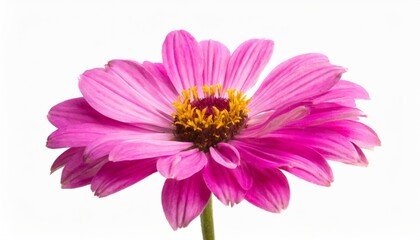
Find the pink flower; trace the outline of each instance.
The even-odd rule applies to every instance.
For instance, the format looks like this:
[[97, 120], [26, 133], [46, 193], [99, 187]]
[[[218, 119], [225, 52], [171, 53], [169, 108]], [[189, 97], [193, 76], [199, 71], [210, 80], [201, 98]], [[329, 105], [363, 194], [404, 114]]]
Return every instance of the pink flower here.
[[69, 148], [57, 158], [50, 170], [54, 171], [64, 166], [61, 182], [63, 188], [74, 188], [89, 185], [97, 196], [104, 197], [126, 188], [156, 172], [167, 178], [162, 191], [162, 206], [168, 221], [174, 229], [185, 227], [202, 212], [212, 193], [225, 205], [233, 205], [245, 200], [267, 211], [278, 212], [287, 207], [290, 195], [288, 182], [282, 171], [286, 171], [300, 178], [319, 185], [328, 186], [333, 180], [333, 174], [326, 160], [334, 160], [349, 164], [365, 166], [368, 162], [361, 149], [380, 145], [380, 141], [372, 129], [357, 120], [365, 116], [355, 105], [355, 99], [368, 99], [368, 94], [361, 86], [340, 79], [346, 69], [331, 64], [325, 55], [317, 54], [306, 54], [295, 57], [279, 65], [267, 76], [253, 96], [249, 98], [244, 95], [256, 82], [272, 53], [273, 41], [255, 38], [244, 42], [231, 54], [223, 44], [210, 40], [198, 42], [186, 31], [173, 31], [167, 36], [163, 46], [163, 63], [139, 62], [124, 60], [112, 60], [105, 67], [88, 70], [81, 75], [79, 85], [83, 97], [67, 100], [53, 107], [48, 114], [49, 121], [58, 128], [48, 137], [47, 148]]

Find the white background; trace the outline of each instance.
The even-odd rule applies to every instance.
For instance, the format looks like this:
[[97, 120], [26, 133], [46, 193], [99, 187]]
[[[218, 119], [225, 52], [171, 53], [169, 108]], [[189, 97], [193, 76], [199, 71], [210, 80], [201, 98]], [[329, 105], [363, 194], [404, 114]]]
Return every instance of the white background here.
[[189, 227], [174, 232], [166, 221], [161, 207], [160, 193], [164, 178], [157, 174], [114, 195], [101, 199], [93, 196], [88, 187], [72, 190], [60, 190], [60, 172], [49, 176], [49, 167], [61, 151], [45, 148], [46, 137], [55, 129], [47, 122], [46, 114], [53, 105], [66, 99], [80, 96], [77, 86], [78, 77], [84, 70], [102, 66], [112, 58], [159, 61], [162, 42], [169, 31], [177, 29], [187, 29], [199, 40], [211, 38], [223, 42], [233, 51], [241, 42], [250, 38], [267, 38], [275, 41], [274, 54], [263, 75], [279, 63], [295, 55], [308, 52], [320, 52], [328, 55], [333, 63], [347, 67], [349, 71], [342, 77], [363, 85], [370, 93], [372, 99], [358, 104], [370, 116], [364, 121], [377, 131], [382, 141], [382, 146], [366, 153], [370, 162], [369, 168], [361, 168], [331, 162], [336, 180], [330, 188], [315, 186], [288, 174], [292, 193], [289, 208], [280, 214], [267, 213], [245, 202], [232, 208], [215, 201], [215, 221], [217, 238], [222, 239], [420, 239], [420, 190], [420, 152], [419, 47], [420, 1], [352, 1], [344, 2], [330, 1], [294, 2], [234, 1], [132, 1], [0, 1], [0, 139], [0, 239], [79, 239], [201, 239], [199, 219], [192, 222]]

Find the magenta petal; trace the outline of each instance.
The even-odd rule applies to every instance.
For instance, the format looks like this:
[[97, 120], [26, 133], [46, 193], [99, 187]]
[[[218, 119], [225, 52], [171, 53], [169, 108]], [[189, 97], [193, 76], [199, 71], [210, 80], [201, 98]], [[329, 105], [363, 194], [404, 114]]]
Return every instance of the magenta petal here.
[[[176, 100], [178, 96], [179, 95], [176, 90], [174, 86], [169, 78], [167, 74], [164, 66], [160, 63], [153, 63], [146, 61], [141, 65], [154, 77], [155, 80], [154, 85], [155, 85], [155, 89], [160, 92], [159, 93], [161, 98], [166, 98], [164, 99], [167, 103], [172, 104], [175, 98]], [[151, 93], [154, 94], [154, 92]]]
[[[234, 169], [230, 169], [223, 166], [210, 159], [207, 165], [203, 171], [203, 177], [205, 182], [207, 186], [210, 190], [223, 204], [232, 206], [242, 201], [245, 195], [246, 191], [241, 185], [240, 182], [247, 183], [251, 182], [253, 180], [249, 180], [250, 176], [239, 172], [244, 171], [240, 165]], [[239, 177], [249, 179], [244, 179], [238, 180]]]
[[95, 110], [86, 102], [84, 98], [75, 98], [60, 103], [51, 108], [48, 114], [48, 119], [52, 124], [58, 128], [67, 126], [68, 125], [72, 125], [84, 123], [116, 123], [111, 119], [107, 118]]
[[70, 161], [72, 161], [73, 158], [77, 158], [80, 156], [80, 152], [84, 153], [83, 152], [85, 148], [84, 147], [81, 147], [77, 148], [70, 148], [63, 152], [54, 162], [51, 167], [50, 172], [52, 173], [61, 168]]
[[164, 177], [168, 178], [172, 178], [178, 180], [182, 180], [191, 176], [200, 171], [207, 163], [207, 158], [205, 154], [201, 151], [197, 149], [191, 149], [193, 150], [184, 151], [174, 155], [160, 158], [157, 162], [157, 169]]
[[[74, 119], [70, 120], [72, 122], [61, 126], [48, 137], [47, 142], [47, 147], [52, 148], [75, 147], [85, 146], [102, 136], [107, 135], [111, 133], [115, 134], [116, 133], [134, 133], [138, 134], [151, 133], [151, 131], [147, 130], [127, 124], [108, 119], [100, 118], [101, 117], [85, 123], [76, 123]], [[84, 119], [85, 120], [89, 119], [87, 115]], [[95, 118], [95, 116], [93, 115], [89, 117]], [[85, 112], [81, 112], [82, 115]], [[61, 123], [65, 123], [62, 120]]]
[[285, 176], [280, 170], [276, 169], [260, 169], [256, 168], [253, 172], [253, 176], [254, 180], [252, 188], [249, 190], [245, 196], [246, 200], [256, 206], [268, 211], [277, 213], [286, 208], [288, 205], [290, 197], [290, 191], [288, 182]]
[[218, 143], [216, 147], [210, 147], [210, 154], [213, 159], [214, 160], [218, 163], [225, 167], [230, 168], [236, 168], [240, 161], [240, 156], [238, 151], [231, 145], [227, 143]]
[[169, 223], [174, 230], [185, 227], [194, 219], [201, 214], [209, 200], [211, 194], [204, 182], [201, 174], [197, 173], [189, 178], [179, 181], [172, 179], [167, 179], [162, 190], [162, 204], [165, 215]]
[[125, 124], [114, 122], [117, 124], [90, 123], [86, 123], [71, 125], [67, 125], [58, 129], [51, 134], [49, 136], [47, 140], [47, 147], [52, 148], [79, 147], [86, 146], [92, 142], [105, 135], [118, 133], [123, 134], [135, 133], [138, 135], [145, 133], [151, 133], [149, 131]]
[[357, 117], [362, 117], [367, 116], [363, 112], [356, 108], [352, 107], [343, 106], [335, 103], [321, 103], [319, 104], [313, 105], [309, 107], [310, 114], [304, 118], [289, 124], [288, 126], [295, 127], [305, 127], [314, 126], [331, 122], [334, 122], [340, 120], [355, 120], [359, 118]]
[[255, 114], [285, 106], [308, 99], [326, 92], [338, 82], [341, 76], [346, 70], [342, 67], [331, 65], [327, 57], [320, 54], [306, 54], [292, 58], [276, 67], [267, 77], [253, 96], [253, 99], [249, 106], [251, 114]]
[[241, 154], [241, 158], [249, 164], [255, 167], [272, 168], [280, 168], [289, 172], [303, 179], [316, 184], [325, 186], [329, 186], [333, 179], [332, 171], [324, 157], [314, 150], [300, 144], [272, 137], [270, 138], [251, 139], [238, 141], [230, 141], [236, 147]]
[[334, 160], [350, 164], [358, 165], [363, 164], [354, 146], [348, 139], [341, 135], [337, 133], [324, 128], [318, 127], [312, 127], [314, 128], [296, 129], [284, 129], [277, 132], [275, 136], [283, 140], [293, 142], [298, 142], [317, 151], [324, 157], [329, 160]]
[[111, 60], [106, 66], [106, 71], [112, 73], [134, 90], [138, 96], [142, 99], [142, 101], [153, 107], [151, 110], [159, 110], [163, 116], [164, 116], [174, 110], [172, 105], [173, 99], [169, 100], [166, 98], [164, 90], [168, 91], [170, 95], [170, 88], [166, 86], [165, 82], [158, 82], [162, 79], [157, 79], [142, 65], [138, 63], [133, 61], [123, 60]]
[[[170, 115], [159, 113], [159, 107], [154, 100], [152, 102], [145, 100], [145, 96], [139, 86], [149, 83], [152, 76], [137, 63], [136, 68], [143, 69], [136, 72], [136, 77], [139, 82], [133, 83], [133, 80], [125, 75], [124, 78], [116, 74], [116, 72], [109, 67], [105, 69], [94, 69], [86, 71], [81, 75], [79, 83], [79, 88], [87, 102], [96, 110], [107, 117], [126, 123], [141, 123], [164, 128], [170, 128], [171, 120]], [[115, 62], [110, 62], [111, 66]]]
[[93, 178], [105, 163], [108, 162], [107, 158], [101, 158], [93, 160], [88, 163], [83, 160], [83, 151], [79, 151], [75, 154], [74, 154], [64, 167], [61, 178], [61, 182], [62, 188], [75, 188], [84, 186], [90, 184]]
[[230, 55], [228, 48], [221, 43], [216, 41], [210, 40], [206, 40], [208, 41], [203, 41], [199, 43], [201, 47], [203, 54], [204, 65], [203, 74], [203, 84], [210, 85], [223, 84], [224, 82], [226, 70], [229, 61]]
[[[261, 119], [259, 123], [250, 124], [248, 128], [244, 129], [242, 133], [237, 136], [237, 138], [243, 138], [256, 137], [263, 136], [276, 130], [281, 128], [289, 123], [299, 120], [309, 115], [309, 109], [305, 106], [301, 106], [294, 108], [287, 111], [276, 111], [272, 113], [263, 121]], [[251, 118], [257, 117], [258, 119], [258, 115]]]
[[243, 161], [241, 162], [245, 162], [249, 165], [251, 165], [251, 168], [278, 168], [278, 167], [286, 164], [281, 161], [279, 163], [279, 160], [274, 160], [275, 157], [269, 154], [264, 152], [264, 149], [261, 149], [257, 146], [247, 145], [249, 144], [245, 143], [236, 140], [231, 143], [237, 148], [241, 155], [241, 157]]
[[358, 151], [360, 161], [358, 163], [359, 166], [368, 166], [368, 161], [362, 150], [357, 145], [353, 144], [355, 149], [356, 149], [357, 153]]
[[235, 50], [230, 59], [226, 73], [226, 76], [224, 84], [225, 89], [236, 89], [245, 92], [254, 86], [260, 74], [268, 62], [272, 54], [274, 43], [270, 40], [256, 39], [252, 39], [247, 41], [243, 43]]
[[92, 142], [86, 147], [84, 155], [86, 161], [106, 156], [110, 154], [111, 150], [117, 146], [126, 142], [133, 141], [142, 140], [140, 139], [147, 140], [164, 140], [168, 141], [172, 139], [173, 135], [169, 133], [147, 133], [132, 131], [120, 131], [118, 132], [114, 132], [103, 136], [99, 138]]
[[91, 189], [96, 195], [100, 197], [104, 197], [119, 191], [136, 183], [152, 174], [156, 172], [156, 159], [144, 159], [136, 161], [114, 162], [109, 162], [104, 165], [92, 180]]
[[378, 136], [373, 129], [362, 123], [354, 121], [348, 120], [342, 120], [340, 121], [329, 122], [321, 125], [320, 127], [328, 129], [336, 132], [344, 136], [357, 145], [364, 148], [372, 148], [381, 145], [381, 142]]
[[325, 102], [337, 102], [341, 103], [341, 102], [346, 100], [363, 99], [369, 99], [369, 96], [365, 89], [359, 85], [356, 84], [348, 81], [343, 80], [339, 80], [337, 84], [330, 89], [330, 90], [323, 94], [314, 98], [313, 101], [315, 104]]
[[245, 161], [241, 161], [240, 164], [232, 172], [242, 189], [247, 190], [251, 188], [253, 184], [252, 172], [253, 168], [250, 167]]
[[172, 155], [184, 150], [192, 146], [191, 142], [166, 141], [162, 140], [151, 140], [139, 139], [136, 139], [121, 143], [113, 149], [109, 154], [109, 159], [115, 162], [129, 160], [135, 160], [139, 159], [160, 157]]
[[198, 42], [187, 32], [183, 30], [175, 31], [168, 34], [164, 42], [162, 51], [163, 59], [163, 63], [169, 77], [178, 93], [180, 93], [184, 90], [194, 86], [203, 86], [203, 56]]
[[89, 143], [102, 136], [112, 128], [111, 126], [107, 126], [96, 124], [87, 123], [85, 124], [73, 125], [69, 125], [65, 127], [58, 129], [48, 136], [47, 143], [47, 147], [52, 148], [79, 147], [87, 146]]

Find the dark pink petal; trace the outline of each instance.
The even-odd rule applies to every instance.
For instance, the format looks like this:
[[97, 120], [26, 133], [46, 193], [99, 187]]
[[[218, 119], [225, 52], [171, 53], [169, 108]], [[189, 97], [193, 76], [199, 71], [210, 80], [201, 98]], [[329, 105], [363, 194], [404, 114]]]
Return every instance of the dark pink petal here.
[[91, 190], [96, 193], [94, 194], [100, 197], [104, 197], [119, 191], [136, 183], [152, 174], [156, 172], [156, 159], [144, 159], [136, 161], [112, 162], [107, 162], [100, 170], [92, 180], [91, 185]]
[[253, 178], [254, 180], [252, 188], [246, 193], [245, 198], [246, 200], [256, 206], [268, 211], [277, 213], [286, 208], [288, 205], [290, 197], [290, 191], [288, 182], [285, 176], [280, 170], [276, 169], [260, 169], [256, 168], [253, 172]]
[[203, 72], [203, 85], [210, 85], [223, 84], [224, 82], [226, 70], [229, 61], [230, 55], [228, 48], [221, 43], [216, 41], [210, 40], [206, 40], [208, 41], [203, 41], [199, 43], [201, 47], [203, 54], [204, 65]]
[[239, 167], [238, 165], [234, 172], [233, 170], [232, 172], [234, 175], [240, 186], [245, 190], [247, 190], [251, 188], [253, 184], [252, 172], [253, 168], [248, 165], [245, 161], [241, 161]]
[[98, 139], [99, 138], [109, 134], [134, 134], [138, 135], [145, 134], [153, 134], [153, 132], [125, 124], [113, 121], [107, 123], [90, 123], [72, 124], [61, 127], [55, 131], [48, 137], [47, 142], [47, 147], [52, 148], [75, 147], [80, 147], [85, 146]]
[[166, 86], [165, 82], [158, 82], [162, 79], [158, 79], [148, 71], [146, 69], [143, 65], [133, 61], [123, 60], [111, 60], [105, 67], [106, 71], [113, 74], [118, 77], [121, 81], [125, 82], [131, 88], [140, 96], [145, 103], [152, 106], [156, 109], [160, 111], [162, 115], [167, 114], [171, 120], [171, 118], [169, 115], [173, 108], [172, 103], [174, 99], [170, 100], [166, 98], [166, 92], [163, 91], [172, 89]]
[[235, 141], [231, 143], [237, 148], [241, 155], [242, 162], [245, 162], [252, 167], [249, 167], [253, 169], [256, 168], [279, 168], [279, 167], [287, 164], [282, 161], [277, 159], [279, 157], [275, 157], [275, 155], [263, 152], [259, 152], [262, 151], [259, 147], [255, 148], [247, 144], [235, 140]]
[[210, 190], [223, 204], [232, 206], [240, 202], [244, 198], [246, 191], [242, 185], [247, 185], [247, 188], [249, 188], [252, 182], [251, 177], [249, 173], [249, 169], [239, 164], [236, 169], [230, 169], [223, 166], [219, 164], [212, 160], [210, 160], [206, 166], [203, 171], [203, 177], [205, 182], [207, 186]]
[[203, 54], [197, 41], [187, 32], [183, 30], [175, 31], [168, 34], [163, 44], [162, 54], [163, 56], [163, 64], [174, 86], [178, 93], [181, 93], [182, 91], [194, 86], [203, 86]]
[[213, 159], [214, 160], [218, 163], [225, 167], [230, 168], [236, 168], [240, 161], [240, 156], [238, 151], [231, 145], [227, 143], [218, 143], [216, 147], [210, 147], [210, 154]]
[[48, 114], [48, 119], [52, 124], [58, 128], [67, 126], [68, 125], [72, 125], [84, 123], [94, 123], [115, 124], [115, 121], [104, 116], [95, 110], [82, 98], [75, 98], [60, 103], [51, 108]]
[[52, 173], [59, 169], [69, 162], [70, 161], [75, 161], [72, 159], [78, 159], [80, 158], [80, 154], [83, 153], [83, 152], [85, 148], [84, 147], [80, 147], [78, 148], [70, 148], [63, 152], [54, 162], [51, 167], [51, 173]]
[[320, 54], [306, 54], [292, 58], [276, 67], [267, 77], [253, 96], [252, 100], [249, 106], [251, 116], [262, 112], [289, 106], [289, 105], [297, 102], [301, 102], [324, 93], [334, 86], [339, 80], [341, 76], [346, 70], [342, 67], [331, 65], [327, 57]]
[[354, 146], [359, 155], [360, 161], [359, 165], [362, 166], [368, 166], [368, 161], [362, 150], [358, 146], [354, 144]]
[[148, 133], [124, 131], [117, 132], [113, 132], [109, 134], [100, 137], [87, 145], [84, 154], [85, 160], [88, 161], [91, 159], [94, 159], [106, 156], [110, 154], [111, 150], [117, 146], [122, 144], [126, 142], [134, 141], [143, 139], [144, 140], [164, 140], [168, 141], [173, 138], [173, 134], [169, 133]]
[[201, 214], [207, 204], [210, 197], [211, 193], [204, 183], [201, 173], [197, 173], [189, 178], [179, 181], [172, 179], [167, 179], [162, 190], [162, 204], [165, 215], [169, 223], [174, 230], [185, 227], [194, 219]]
[[[294, 122], [303, 118], [309, 115], [309, 108], [305, 106], [298, 106], [298, 107], [290, 109], [275, 111], [268, 116], [267, 115], [265, 120], [262, 120], [258, 123], [250, 124], [248, 128], [244, 129], [236, 138], [243, 138], [264, 136], [265, 135], [281, 128], [289, 123]], [[257, 117], [258, 119], [258, 115], [251, 118]]]
[[81, 147], [85, 146], [110, 131], [115, 130], [114, 126], [108, 126], [99, 124], [89, 123], [73, 125], [68, 125], [64, 127], [58, 129], [51, 134], [49, 136], [47, 140], [47, 147], [50, 148]]
[[[164, 128], [170, 128], [171, 122], [170, 116], [159, 111], [162, 106], [156, 103], [158, 101], [149, 101], [151, 98], [145, 98], [146, 94], [142, 90], [141, 86], [150, 82], [151, 75], [139, 65], [135, 65], [137, 69], [143, 69], [135, 72], [137, 74], [135, 80], [127, 77], [129, 74], [124, 75], [125, 79], [120, 76], [113, 70], [109, 66], [104, 69], [95, 69], [89, 70], [81, 75], [79, 83], [79, 88], [87, 102], [96, 110], [107, 117], [126, 123], [141, 123]], [[110, 62], [111, 66], [114, 63]]]
[[336, 132], [344, 136], [357, 145], [364, 148], [372, 148], [376, 146], [380, 146], [381, 142], [378, 136], [373, 129], [362, 123], [354, 121], [348, 120], [343, 120], [339, 121], [329, 122], [319, 126]]
[[62, 188], [75, 188], [84, 186], [90, 184], [93, 178], [101, 168], [109, 160], [106, 158], [102, 158], [93, 160], [88, 163], [83, 160], [83, 151], [79, 151], [75, 154], [74, 154], [64, 167], [61, 178], [61, 182]]
[[340, 120], [356, 120], [360, 117], [366, 116], [362, 111], [356, 108], [352, 107], [343, 106], [335, 103], [319, 103], [321, 104], [311, 105], [309, 109], [311, 113], [307, 116], [295, 122], [287, 124], [291, 127], [303, 127], [314, 126], [330, 122], [334, 122]]
[[156, 89], [160, 91], [161, 97], [165, 98], [168, 103], [172, 104], [175, 99], [177, 99], [177, 98], [179, 94], [172, 83], [167, 74], [164, 66], [160, 63], [153, 63], [145, 61], [142, 65], [154, 78], [155, 79], [155, 83], [154, 84]]
[[268, 111], [259, 113], [256, 115], [254, 115], [250, 118], [248, 118], [247, 124], [249, 127], [258, 126], [266, 122], [275, 111], [276, 110], [272, 110]]
[[284, 129], [277, 131], [274, 135], [276, 137], [289, 142], [298, 142], [298, 143], [315, 150], [319, 153], [325, 158], [329, 160], [334, 160], [349, 164], [358, 165], [363, 164], [363, 160], [359, 158], [359, 155], [353, 144], [345, 137], [337, 133], [321, 127], [311, 127], [313, 128], [297, 129]]
[[226, 73], [225, 81], [223, 85], [225, 89], [235, 89], [240, 91], [245, 92], [254, 86], [260, 74], [268, 62], [272, 54], [274, 43], [270, 40], [256, 39], [252, 39], [247, 41], [243, 43], [235, 50], [230, 59]]
[[343, 80], [340, 80], [340, 81], [328, 91], [321, 95], [314, 98], [313, 101], [315, 104], [325, 102], [341, 102], [344, 100], [365, 99], [369, 99], [369, 96], [366, 90], [362, 87], [361, 86], [351, 82]]
[[333, 175], [330, 167], [322, 155], [312, 149], [301, 144], [279, 139], [275, 137], [268, 138], [256, 138], [245, 140], [244, 139], [231, 141], [231, 144], [237, 148], [241, 155], [242, 160], [243, 160], [254, 167], [273, 168], [280, 168], [289, 172], [303, 179], [316, 184], [325, 186], [329, 186], [333, 179]]
[[160, 158], [157, 162], [157, 169], [164, 177], [168, 178], [172, 178], [178, 180], [182, 180], [191, 176], [200, 171], [207, 163], [207, 159], [206, 154], [196, 148], [191, 150], [180, 152], [177, 154], [165, 157]]
[[109, 154], [110, 161], [119, 162], [117, 161], [134, 160], [148, 158], [162, 157], [171, 155], [176, 154], [192, 146], [191, 142], [168, 141], [162, 140], [133, 139], [129, 141], [123, 142], [114, 148], [112, 150]]

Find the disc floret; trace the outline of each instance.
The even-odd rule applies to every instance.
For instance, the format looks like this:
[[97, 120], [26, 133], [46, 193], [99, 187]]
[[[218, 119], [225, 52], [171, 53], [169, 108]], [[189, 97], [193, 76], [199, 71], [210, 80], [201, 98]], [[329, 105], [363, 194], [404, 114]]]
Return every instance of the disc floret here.
[[221, 85], [205, 85], [201, 88], [203, 97], [200, 97], [196, 87], [192, 87], [187, 90], [183, 90], [181, 95], [173, 104], [177, 112], [173, 113], [174, 120], [173, 124], [175, 128], [174, 134], [178, 140], [193, 142], [194, 146], [205, 152], [211, 147], [220, 142], [225, 142], [233, 138], [245, 125], [248, 111], [247, 106], [250, 101], [240, 91], [232, 90], [223, 91]]

